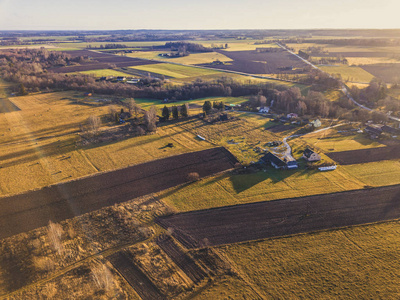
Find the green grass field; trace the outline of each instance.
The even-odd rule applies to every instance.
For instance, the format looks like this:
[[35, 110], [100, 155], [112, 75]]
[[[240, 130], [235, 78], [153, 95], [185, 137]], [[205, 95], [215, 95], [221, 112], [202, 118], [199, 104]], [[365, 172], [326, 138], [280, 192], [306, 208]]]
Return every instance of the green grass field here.
[[144, 109], [148, 109], [152, 106], [156, 106], [160, 110], [166, 105], [167, 107], [175, 105], [181, 105], [187, 103], [198, 106], [198, 111], [194, 108], [190, 109], [190, 113], [200, 112], [201, 108], [205, 101], [211, 101], [211, 102], [215, 101], [219, 102], [223, 101], [227, 105], [231, 104], [238, 105], [249, 100], [245, 97], [209, 97], [205, 98], [201, 98], [192, 100], [184, 100], [166, 104], [161, 101], [157, 99], [135, 98], [136, 103], [137, 103]]
[[248, 284], [256, 288], [264, 299], [397, 299], [400, 294], [399, 282], [400, 270], [400, 262], [397, 258], [400, 239], [400, 221], [395, 221], [382, 224], [355, 227], [329, 231], [234, 245], [219, 248], [233, 264], [238, 272], [247, 279]]
[[199, 77], [201, 76], [208, 75], [223, 74], [217, 71], [199, 68], [185, 66], [165, 63], [157, 64], [146, 65], [131, 67], [130, 68], [159, 74], [175, 78]]
[[158, 54], [163, 53], [169, 53], [165, 51], [142, 51], [144, 52], [137, 51], [137, 52], [126, 54], [126, 56], [146, 59], [162, 61], [190, 65], [202, 64], [211, 63], [214, 61], [219, 60], [225, 62], [233, 61], [222, 54], [216, 52], [196, 53], [183, 57], [170, 58], [162, 57], [158, 56]]
[[320, 69], [328, 73], [333, 75], [340, 74], [343, 80], [352, 82], [369, 83], [374, 77], [374, 76], [366, 71], [359, 67], [339, 66], [320, 66]]

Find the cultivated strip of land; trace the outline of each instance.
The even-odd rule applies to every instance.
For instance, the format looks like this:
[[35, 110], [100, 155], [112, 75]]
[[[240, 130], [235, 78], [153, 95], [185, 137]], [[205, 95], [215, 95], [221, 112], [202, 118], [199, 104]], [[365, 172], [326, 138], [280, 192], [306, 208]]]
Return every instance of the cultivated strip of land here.
[[172, 238], [166, 235], [162, 235], [157, 240], [157, 244], [179, 267], [193, 282], [197, 284], [206, 277], [205, 272], [196, 264], [194, 260], [181, 250], [178, 245], [176, 245]]
[[376, 162], [386, 160], [396, 159], [400, 159], [400, 145], [394, 145], [396, 146], [391, 146], [375, 148], [364, 149], [336, 152], [326, 153], [329, 157], [337, 162], [342, 165], [360, 164], [363, 163]]
[[108, 257], [108, 259], [112, 264], [121, 274], [135, 290], [143, 300], [165, 299], [157, 288], [143, 272], [139, 268], [132, 260], [125, 251], [120, 251]]
[[233, 206], [178, 214], [158, 219], [158, 223], [172, 231], [174, 236], [184, 245], [189, 248], [195, 248], [220, 245], [260, 239], [290, 235], [315, 231], [363, 224], [396, 219], [400, 217], [400, 185], [360, 190], [273, 201]]
[[8, 197], [0, 198], [0, 239], [47, 225], [50, 220], [57, 222], [99, 209], [108, 206], [173, 187], [187, 182], [189, 173], [197, 172], [201, 178], [233, 168], [237, 160], [231, 153], [224, 148], [220, 147], [197, 152], [189, 153], [158, 160], [73, 181], [48, 187], [35, 191]]

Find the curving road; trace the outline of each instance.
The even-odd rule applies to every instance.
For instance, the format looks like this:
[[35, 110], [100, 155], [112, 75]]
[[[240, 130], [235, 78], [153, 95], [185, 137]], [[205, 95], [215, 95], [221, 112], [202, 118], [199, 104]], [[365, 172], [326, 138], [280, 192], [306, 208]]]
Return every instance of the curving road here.
[[[348, 90], [348, 88], [342, 82], [341, 84], [341, 88], [342, 92], [346, 95], [348, 99], [354, 103], [356, 105], [364, 109], [370, 111], [374, 111], [383, 114], [383, 113], [372, 109], [365, 106], [359, 103], [353, 98]], [[297, 54], [282, 45], [278, 43], [276, 43], [278, 46], [300, 59], [304, 62], [309, 65], [313, 68], [318, 70], [329, 75], [329, 76], [333, 78], [331, 75], [325, 72], [307, 60], [301, 57]], [[390, 119], [394, 121], [400, 122], [400, 118], [398, 118], [384, 114], [386, 116]]]

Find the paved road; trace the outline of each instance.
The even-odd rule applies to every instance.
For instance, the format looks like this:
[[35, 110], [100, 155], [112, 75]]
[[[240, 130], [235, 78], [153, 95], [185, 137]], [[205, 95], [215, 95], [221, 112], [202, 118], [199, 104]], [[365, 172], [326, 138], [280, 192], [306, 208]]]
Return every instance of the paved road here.
[[48, 225], [49, 220], [57, 222], [119, 203], [176, 186], [187, 182], [187, 175], [192, 172], [197, 172], [202, 177], [212, 175], [233, 168], [237, 160], [225, 149], [221, 147], [197, 152], [184, 154], [150, 162], [69, 182], [52, 186], [18, 195], [0, 198], [0, 239]]
[[[375, 111], [375, 110], [369, 108], [357, 102], [351, 95], [346, 86], [342, 83], [341, 84], [341, 89], [343, 93], [347, 96], [347, 98], [351, 101], [356, 105], [366, 110], [371, 111]], [[323, 71], [318, 67], [313, 64], [307, 60], [301, 57], [292, 51], [282, 45], [278, 43], [276, 43], [278, 46], [287, 51], [309, 65], [315, 69], [316, 69], [327, 74], [331, 77], [333, 77], [331, 75]], [[400, 122], [400, 118], [398, 118], [384, 114], [385, 115], [390, 119], [395, 121]], [[376, 111], [376, 112], [383, 114], [382, 112]]]

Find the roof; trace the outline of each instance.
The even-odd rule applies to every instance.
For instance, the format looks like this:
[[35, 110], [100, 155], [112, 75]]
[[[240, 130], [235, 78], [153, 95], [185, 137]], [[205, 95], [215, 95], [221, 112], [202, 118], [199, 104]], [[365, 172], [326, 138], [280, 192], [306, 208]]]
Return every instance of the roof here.
[[303, 154], [305, 157], [310, 158], [313, 153], [315, 153], [314, 151], [308, 148], [304, 150]]
[[371, 125], [370, 125], [365, 128], [365, 130], [366, 132], [374, 134], [379, 135], [382, 133], [382, 128], [380, 127], [375, 126]]
[[281, 167], [285, 167], [286, 165], [287, 164], [278, 157], [270, 152], [267, 153], [260, 159], [266, 162], [270, 162], [275, 164], [276, 166]]
[[393, 134], [398, 132], [398, 130], [390, 126], [385, 125], [381, 127], [381, 128], [384, 132], [393, 133]]

